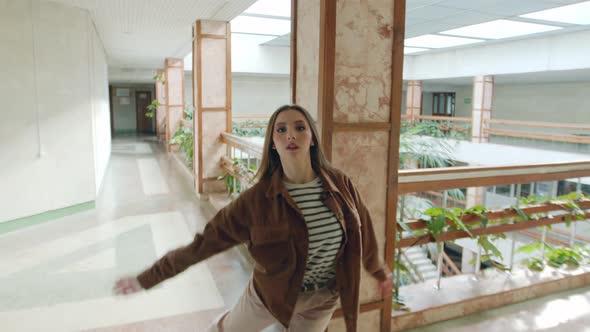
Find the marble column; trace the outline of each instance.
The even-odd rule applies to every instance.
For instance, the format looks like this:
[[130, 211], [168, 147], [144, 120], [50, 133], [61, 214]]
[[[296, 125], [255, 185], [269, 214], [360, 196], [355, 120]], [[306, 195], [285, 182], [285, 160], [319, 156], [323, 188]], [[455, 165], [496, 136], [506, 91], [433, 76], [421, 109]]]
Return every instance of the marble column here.
[[163, 141], [167, 138], [166, 127], [166, 114], [167, 110], [166, 99], [166, 89], [164, 81], [165, 79], [165, 71], [162, 69], [158, 69], [156, 73], [157, 78], [155, 82], [155, 99], [161, 105], [157, 107], [156, 114], [156, 128], [157, 136], [159, 140]]
[[406, 113], [409, 117], [411, 122], [418, 120], [418, 116], [422, 115], [421, 114], [422, 108], [422, 81], [415, 80], [411, 80], [407, 82], [406, 101]]
[[473, 187], [471, 188], [467, 188], [466, 206], [467, 208], [480, 205], [484, 205], [484, 196], [485, 188], [481, 187]]
[[207, 193], [225, 191], [225, 182], [216, 179], [223, 173], [219, 165], [221, 159], [226, 153], [226, 146], [220, 142], [220, 133], [225, 132], [231, 132], [231, 34], [229, 22], [202, 20], [197, 20], [193, 28], [193, 93], [196, 110], [194, 118], [195, 136], [195, 185], [200, 193]]
[[184, 67], [182, 59], [170, 58], [165, 59], [165, 79], [166, 101], [166, 145], [169, 151], [178, 149], [177, 146], [172, 146], [168, 143], [172, 137], [180, 127], [180, 120], [184, 118]]
[[[292, 100], [306, 108], [317, 118], [321, 133], [321, 142], [327, 156], [335, 167], [349, 175], [358, 188], [372, 216], [379, 247], [383, 259], [391, 268], [393, 264], [397, 197], [397, 180], [399, 157], [399, 135], [401, 111], [403, 49], [405, 1], [399, 0], [334, 1], [294, 0], [292, 50]], [[361, 268], [360, 312], [358, 323], [358, 331], [390, 331], [391, 319], [391, 295], [383, 299], [376, 289], [377, 282]], [[345, 331], [345, 325], [341, 312], [337, 311], [329, 327], [329, 331]]]
[[486, 143], [489, 141], [487, 132], [485, 130], [485, 121], [491, 119], [493, 106], [493, 99], [494, 77], [492, 76], [487, 75], [483, 76], [477, 76], [474, 78], [472, 108], [472, 143]]

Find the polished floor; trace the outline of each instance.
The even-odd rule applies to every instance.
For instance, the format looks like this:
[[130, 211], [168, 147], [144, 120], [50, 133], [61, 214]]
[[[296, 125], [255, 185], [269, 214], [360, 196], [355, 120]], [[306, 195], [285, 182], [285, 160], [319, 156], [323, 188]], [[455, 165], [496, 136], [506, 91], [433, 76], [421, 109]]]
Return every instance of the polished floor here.
[[199, 331], [226, 307], [235, 302], [245, 286], [251, 272], [236, 253], [230, 250], [194, 267], [151, 291], [128, 297], [116, 297], [112, 295], [113, 282], [119, 277], [139, 273], [167, 251], [190, 241], [196, 231], [202, 229], [213, 213], [207, 202], [199, 202], [174, 158], [169, 158], [153, 138], [114, 139], [111, 159], [95, 209], [10, 233], [0, 235], [0, 331], [75, 331], [86, 330], [109, 331]]
[[[195, 232], [201, 230], [214, 212], [208, 203], [199, 201], [192, 191], [192, 184], [174, 158], [170, 158], [152, 137], [114, 139], [111, 159], [95, 209], [24, 229], [0, 235], [0, 331], [92, 331], [96, 332], [131, 331], [201, 331], [218, 315], [237, 300], [246, 285], [252, 271], [236, 251], [230, 250], [195, 266], [151, 291], [128, 297], [112, 296], [112, 285], [118, 277], [138, 273], [167, 251], [190, 241]], [[476, 314], [414, 330], [419, 331], [478, 331], [482, 332], [535, 331], [590, 331], [590, 288], [583, 288]]]

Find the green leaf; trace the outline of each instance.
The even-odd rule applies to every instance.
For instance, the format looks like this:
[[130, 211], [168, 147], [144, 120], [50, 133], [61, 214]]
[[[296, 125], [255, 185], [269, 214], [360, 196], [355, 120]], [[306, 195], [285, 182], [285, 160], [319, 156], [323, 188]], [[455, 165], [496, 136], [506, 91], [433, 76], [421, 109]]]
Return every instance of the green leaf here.
[[544, 267], [544, 264], [542, 260], [538, 258], [530, 258], [522, 261], [522, 263], [526, 265], [530, 270], [535, 271], [543, 271]]
[[529, 219], [529, 217], [518, 207], [513, 207], [513, 208], [518, 214], [523, 221], [528, 221]]
[[438, 241], [438, 237], [443, 230], [446, 224], [446, 218], [444, 214], [441, 214], [437, 216], [433, 220], [427, 221], [427, 228], [432, 235], [436, 241]]
[[535, 242], [535, 243], [524, 245], [520, 247], [515, 251], [518, 253], [524, 253], [529, 254], [541, 249], [542, 244], [540, 243], [542, 242]]
[[438, 215], [444, 214], [445, 210], [444, 208], [440, 207], [434, 207], [432, 208], [426, 209], [423, 213], [428, 216], [435, 217], [440, 216]]

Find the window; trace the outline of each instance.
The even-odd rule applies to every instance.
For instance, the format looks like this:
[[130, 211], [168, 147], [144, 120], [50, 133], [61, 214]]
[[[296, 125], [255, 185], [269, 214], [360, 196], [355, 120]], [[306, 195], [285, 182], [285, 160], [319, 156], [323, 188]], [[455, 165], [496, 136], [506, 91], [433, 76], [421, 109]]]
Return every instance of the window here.
[[435, 116], [448, 116], [453, 117], [455, 113], [455, 93], [433, 93], [433, 107], [432, 114]]

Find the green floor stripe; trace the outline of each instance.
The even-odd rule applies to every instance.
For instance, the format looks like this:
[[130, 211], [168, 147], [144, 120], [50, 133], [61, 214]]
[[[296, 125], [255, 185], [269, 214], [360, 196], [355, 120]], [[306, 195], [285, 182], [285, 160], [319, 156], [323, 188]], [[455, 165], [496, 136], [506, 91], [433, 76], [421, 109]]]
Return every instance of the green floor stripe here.
[[37, 225], [53, 220], [77, 213], [92, 209], [96, 207], [95, 201], [91, 201], [59, 209], [50, 211], [35, 215], [4, 222], [0, 222], [0, 235], [4, 234], [25, 228]]

